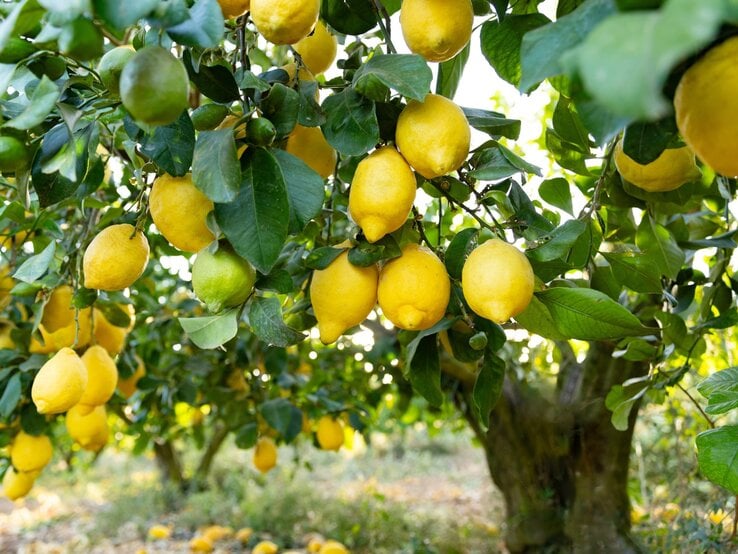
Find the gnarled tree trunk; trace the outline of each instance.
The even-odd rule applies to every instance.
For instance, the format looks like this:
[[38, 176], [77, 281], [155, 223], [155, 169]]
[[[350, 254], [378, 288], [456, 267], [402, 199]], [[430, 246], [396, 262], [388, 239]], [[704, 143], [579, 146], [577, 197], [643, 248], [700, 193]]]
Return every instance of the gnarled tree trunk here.
[[592, 342], [586, 361], [579, 365], [566, 344], [561, 348], [568, 353], [559, 373], [556, 394], [546, 397], [533, 388], [510, 378], [506, 378], [501, 399], [491, 414], [489, 430], [485, 432], [479, 426], [470, 410], [468, 391], [458, 397], [458, 403], [484, 446], [489, 469], [493, 480], [505, 497], [507, 516], [506, 543], [512, 553], [544, 552], [625, 553], [640, 551], [629, 535], [630, 522], [627, 483], [631, 442], [638, 406], [632, 408], [627, 431], [617, 431], [610, 422], [611, 413], [605, 406], [605, 397], [612, 386], [647, 373], [649, 364], [612, 358], [612, 345]]

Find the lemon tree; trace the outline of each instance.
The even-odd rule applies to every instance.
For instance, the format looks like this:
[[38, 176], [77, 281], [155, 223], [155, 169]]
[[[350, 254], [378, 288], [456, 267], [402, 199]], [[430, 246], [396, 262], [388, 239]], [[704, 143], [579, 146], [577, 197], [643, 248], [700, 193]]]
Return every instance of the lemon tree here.
[[[230, 441], [255, 455], [245, 479], [274, 467], [279, 446], [298, 442], [339, 453], [370, 432], [425, 425], [471, 428], [508, 503], [505, 541], [510, 551], [556, 550], [634, 552], [629, 515], [628, 469], [631, 440], [640, 407], [686, 390], [709, 418], [735, 410], [735, 371], [725, 350], [710, 347], [736, 328], [734, 138], [736, 9], [730, 2], [584, 0], [552, 2], [393, 0], [309, 0], [78, 2], [19, 0], [0, 3], [0, 235], [0, 425], [0, 463], [6, 497], [33, 495], [43, 464], [24, 464], [28, 436], [52, 456], [88, 459], [107, 447], [155, 455], [169, 479], [185, 489], [203, 487], [220, 447]], [[698, 466], [704, 476], [732, 494], [738, 493], [736, 427], [695, 423]], [[509, 115], [518, 103], [496, 94], [498, 79], [543, 103], [521, 121]]]

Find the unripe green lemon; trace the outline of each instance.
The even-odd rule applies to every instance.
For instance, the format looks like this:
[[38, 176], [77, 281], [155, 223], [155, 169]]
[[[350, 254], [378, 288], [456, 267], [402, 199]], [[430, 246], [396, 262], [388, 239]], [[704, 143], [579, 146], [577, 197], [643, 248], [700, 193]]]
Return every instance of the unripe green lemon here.
[[192, 283], [195, 294], [207, 307], [210, 312], [217, 313], [227, 308], [237, 306], [245, 302], [252, 292], [256, 278], [256, 272], [249, 262], [241, 257], [226, 243], [222, 242], [215, 253], [211, 253], [207, 247], [198, 253], [192, 268]]
[[197, 107], [191, 114], [191, 118], [194, 128], [199, 131], [214, 129], [221, 123], [229, 112], [228, 108], [222, 104], [210, 103]]
[[273, 124], [270, 120], [263, 117], [255, 118], [249, 120], [246, 126], [246, 135], [248, 142], [257, 146], [267, 146], [271, 144], [276, 136], [276, 130]]
[[19, 140], [14, 137], [8, 136], [0, 136], [0, 172], [14, 172], [27, 166], [29, 161], [29, 156], [27, 147]]
[[129, 45], [114, 48], [105, 53], [99, 62], [97, 70], [101, 80], [110, 93], [117, 95], [119, 94], [119, 84], [122, 71], [127, 62], [135, 55], [135, 50]]

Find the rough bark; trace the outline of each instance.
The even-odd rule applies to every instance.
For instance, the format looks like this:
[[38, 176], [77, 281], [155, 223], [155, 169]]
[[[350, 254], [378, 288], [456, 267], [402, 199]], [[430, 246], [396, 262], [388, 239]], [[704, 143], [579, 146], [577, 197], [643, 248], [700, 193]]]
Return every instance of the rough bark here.
[[632, 409], [628, 430], [621, 432], [612, 427], [609, 410], [605, 408], [605, 397], [612, 386], [648, 372], [648, 364], [612, 359], [612, 346], [594, 342], [584, 363], [578, 364], [572, 353], [562, 344], [564, 355], [555, 394], [544, 394], [532, 387], [513, 379], [506, 379], [501, 399], [491, 414], [489, 430], [485, 432], [478, 425], [469, 409], [468, 397], [459, 396], [459, 404], [483, 445], [492, 478], [505, 497], [507, 514], [506, 539], [508, 549], [514, 553], [543, 552], [620, 553], [639, 552], [638, 547], [629, 537], [630, 509], [627, 493], [628, 466], [632, 436], [638, 405]]

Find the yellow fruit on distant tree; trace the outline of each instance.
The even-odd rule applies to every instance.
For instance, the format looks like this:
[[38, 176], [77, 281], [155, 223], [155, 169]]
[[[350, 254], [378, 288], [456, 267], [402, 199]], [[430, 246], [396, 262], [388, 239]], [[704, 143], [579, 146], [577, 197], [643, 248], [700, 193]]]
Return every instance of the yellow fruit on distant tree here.
[[32, 488], [35, 480], [35, 473], [23, 472], [17, 472], [11, 465], [6, 471], [2, 483], [4, 495], [10, 500], [13, 501], [26, 496]]
[[403, 247], [402, 255], [387, 262], [380, 272], [378, 291], [378, 303], [385, 316], [397, 327], [408, 330], [422, 330], [430, 328], [443, 318], [450, 298], [450, 280], [443, 262], [428, 248], [413, 243]]
[[15, 348], [15, 343], [12, 338], [11, 333], [15, 327], [13, 323], [9, 321], [2, 321], [0, 324], [0, 349], [11, 349]]
[[428, 62], [441, 62], [451, 59], [466, 46], [470, 39], [472, 30], [474, 13], [471, 0], [404, 0], [401, 7], [400, 16], [400, 23], [404, 39], [411, 51], [424, 57]]
[[217, 313], [225, 309], [243, 304], [251, 294], [256, 280], [256, 272], [249, 262], [237, 254], [226, 242], [222, 242], [216, 252], [212, 254], [207, 247], [198, 253], [192, 268], [192, 283], [194, 292], [201, 301], [205, 303], [209, 311]]
[[320, 0], [251, 0], [251, 17], [257, 29], [266, 39], [275, 44], [294, 44], [309, 34], [317, 22], [320, 8]]
[[348, 549], [341, 543], [337, 541], [333, 540], [327, 540], [322, 546], [318, 553], [319, 554], [349, 554]]
[[677, 87], [674, 98], [674, 104], [678, 129], [685, 142], [700, 159], [720, 174], [730, 177], [738, 176], [738, 98], [736, 91], [738, 84], [738, 37], [733, 36], [711, 49], [685, 72]]
[[467, 119], [460, 107], [442, 95], [428, 94], [422, 103], [412, 99], [401, 113], [398, 119], [395, 138], [398, 149], [413, 168], [424, 177], [429, 179], [444, 175], [459, 169], [468, 156], [470, 146], [471, 132]]
[[12, 298], [10, 292], [15, 285], [15, 281], [10, 274], [10, 269], [7, 265], [0, 267], [0, 309], [8, 306]]
[[248, 11], [250, 7], [250, 0], [217, 0], [220, 6], [225, 19], [230, 19], [238, 17], [242, 15]]
[[322, 73], [328, 69], [332, 64], [336, 56], [337, 50], [337, 42], [336, 37], [329, 32], [321, 21], [318, 21], [312, 34], [302, 39], [294, 45], [294, 49], [300, 56], [306, 67], [315, 75]]
[[318, 442], [321, 448], [325, 450], [329, 450], [338, 451], [344, 443], [344, 438], [343, 423], [339, 420], [327, 415], [320, 418], [317, 425], [317, 429], [316, 433]]
[[244, 544], [248, 542], [253, 534], [253, 529], [249, 527], [245, 527], [238, 530], [235, 535], [235, 539], [240, 542]]
[[376, 265], [361, 267], [351, 264], [348, 259], [348, 252], [344, 251], [324, 269], [314, 271], [310, 288], [310, 297], [320, 333], [320, 339], [325, 344], [333, 343], [346, 330], [363, 322], [374, 307], [377, 300], [378, 270]]
[[462, 287], [465, 299], [473, 311], [482, 317], [499, 324], [506, 322], [526, 309], [533, 297], [534, 285], [534, 275], [531, 265], [525, 255], [514, 246], [498, 239], [490, 239], [474, 249], [467, 258], [462, 271]]
[[286, 151], [299, 158], [325, 179], [334, 173], [337, 160], [337, 155], [332, 146], [328, 143], [319, 127], [305, 127], [298, 124], [289, 136], [285, 148]]
[[105, 348], [99, 345], [95, 345], [88, 348], [81, 358], [87, 370], [88, 380], [84, 391], [79, 401], [79, 407], [83, 414], [91, 411], [97, 406], [103, 405], [113, 396], [118, 380], [118, 372], [115, 363]]
[[253, 554], [277, 554], [279, 549], [277, 545], [270, 541], [262, 541], [256, 544], [251, 552]]
[[130, 318], [130, 324], [126, 327], [121, 327], [114, 325], [107, 319], [102, 311], [96, 308], [94, 310], [94, 328], [93, 332], [96, 343], [106, 349], [111, 356], [116, 356], [123, 350], [126, 338], [135, 323], [135, 312], [132, 304], [118, 304], [118, 307], [128, 314]]
[[90, 411], [86, 410], [84, 406], [80, 405], [76, 405], [69, 410], [66, 415], [65, 420], [67, 431], [70, 437], [84, 449], [96, 451], [102, 448], [107, 442], [109, 433], [105, 406], [101, 405], [96, 406]]
[[615, 148], [614, 159], [618, 171], [624, 180], [641, 189], [651, 192], [664, 192], [674, 190], [686, 183], [699, 178], [701, 174], [695, 162], [695, 156], [689, 147], [666, 149], [653, 161], [647, 164], [640, 164], [628, 156], [623, 150], [622, 141], [618, 141]]
[[86, 249], [83, 259], [84, 285], [87, 288], [111, 291], [121, 290], [133, 284], [143, 273], [147, 265], [149, 254], [149, 245], [145, 235], [129, 224], [118, 224], [109, 226], [96, 235]]
[[48, 464], [52, 457], [53, 453], [53, 449], [51, 441], [47, 435], [40, 435], [36, 436], [20, 431], [15, 437], [11, 446], [10, 453], [12, 466], [19, 472], [33, 472], [41, 470]]
[[278, 453], [276, 445], [272, 439], [268, 437], [260, 437], [256, 443], [253, 458], [254, 466], [262, 473], [266, 473], [276, 466]]
[[149, 206], [152, 219], [160, 233], [173, 245], [182, 251], [195, 253], [207, 246], [216, 238], [207, 226], [207, 216], [214, 208], [213, 202], [193, 185], [191, 173], [179, 178], [164, 174], [155, 180], [149, 196]]
[[352, 218], [361, 228], [369, 242], [376, 242], [388, 234], [402, 227], [409, 215], [416, 195], [416, 181], [410, 166], [394, 147], [386, 146], [376, 150], [358, 164], [351, 185], [349, 199], [349, 211]]
[[307, 552], [311, 554], [319, 554], [320, 550], [325, 542], [322, 537], [312, 537], [309, 541], [306, 547]]
[[250, 387], [244, 376], [243, 370], [239, 369], [235, 369], [230, 372], [227, 378], [226, 383], [231, 390], [242, 393], [246, 393], [250, 391]]
[[191, 552], [206, 552], [204, 553], [212, 552], [214, 548], [212, 541], [208, 538], [203, 536], [195, 536], [190, 540], [189, 544], [189, 548]]
[[230, 527], [226, 527], [218, 525], [209, 526], [202, 530], [202, 536], [208, 539], [213, 543], [232, 537], [234, 533], [233, 529]]
[[127, 399], [131, 397], [136, 390], [138, 381], [147, 373], [142, 359], [136, 355], [135, 358], [138, 363], [135, 372], [130, 377], [124, 378], [119, 378], [117, 387], [123, 397]]
[[148, 531], [148, 538], [155, 540], [163, 540], [167, 539], [171, 537], [172, 531], [171, 527], [158, 524], [150, 527]]
[[70, 348], [63, 348], [50, 359], [39, 370], [32, 384], [32, 399], [39, 413], [44, 414], [55, 414], [64, 412], [79, 402], [87, 385], [87, 369], [78, 355]]

